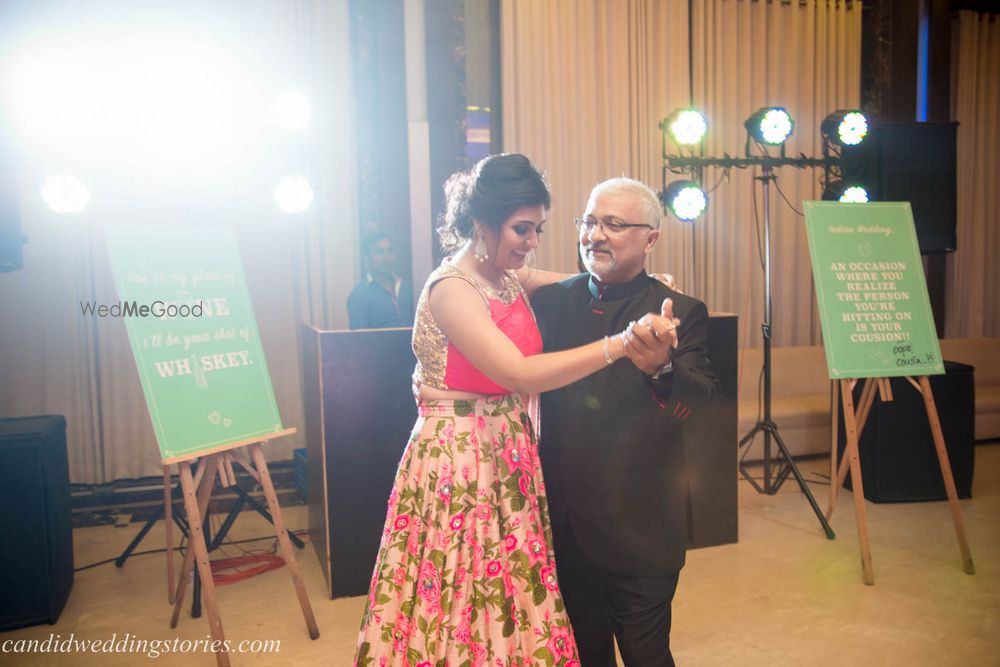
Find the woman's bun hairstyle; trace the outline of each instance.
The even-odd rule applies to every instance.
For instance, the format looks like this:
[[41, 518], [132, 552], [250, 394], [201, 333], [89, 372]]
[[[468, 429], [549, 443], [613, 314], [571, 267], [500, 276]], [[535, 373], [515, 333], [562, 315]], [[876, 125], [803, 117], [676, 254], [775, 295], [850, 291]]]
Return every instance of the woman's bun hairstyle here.
[[444, 184], [444, 190], [446, 207], [438, 231], [443, 248], [448, 252], [456, 250], [474, 234], [474, 219], [498, 232], [504, 221], [521, 208], [540, 205], [547, 209], [552, 205], [549, 190], [543, 174], [522, 154], [496, 154], [484, 158], [470, 170], [453, 174]]

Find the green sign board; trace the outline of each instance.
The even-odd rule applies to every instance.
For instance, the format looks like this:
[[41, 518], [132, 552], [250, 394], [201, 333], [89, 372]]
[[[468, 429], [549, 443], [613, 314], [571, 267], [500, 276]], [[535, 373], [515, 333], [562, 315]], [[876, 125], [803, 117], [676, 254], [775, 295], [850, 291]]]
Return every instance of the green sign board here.
[[244, 278], [236, 239], [231, 229], [222, 227], [158, 226], [108, 227], [106, 240], [120, 302], [112, 304], [90, 304], [91, 315], [120, 317], [124, 320], [163, 461], [192, 459], [201, 453], [283, 430]]
[[909, 202], [861, 204], [807, 201], [805, 205], [805, 218], [830, 379], [931, 375], [945, 373], [933, 320]]

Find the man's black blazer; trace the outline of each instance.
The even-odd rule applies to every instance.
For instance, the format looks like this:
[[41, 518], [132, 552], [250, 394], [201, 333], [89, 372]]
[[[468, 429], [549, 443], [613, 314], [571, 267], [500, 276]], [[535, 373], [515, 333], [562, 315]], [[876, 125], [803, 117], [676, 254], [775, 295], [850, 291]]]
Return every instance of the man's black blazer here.
[[599, 288], [587, 273], [536, 290], [531, 301], [542, 333], [545, 353], [571, 348], [617, 333], [649, 311], [659, 314], [664, 297], [672, 297], [674, 316], [680, 319], [679, 346], [673, 355], [673, 372], [658, 381], [646, 375], [625, 358], [567, 387], [542, 394], [540, 452], [555, 540], [569, 525], [588, 559], [598, 566], [616, 573], [660, 576], [681, 570], [685, 556], [687, 482], [684, 457], [683, 422], [719, 393], [719, 385], [707, 358], [708, 311], [702, 302], [673, 291], [643, 272], [629, 283]]

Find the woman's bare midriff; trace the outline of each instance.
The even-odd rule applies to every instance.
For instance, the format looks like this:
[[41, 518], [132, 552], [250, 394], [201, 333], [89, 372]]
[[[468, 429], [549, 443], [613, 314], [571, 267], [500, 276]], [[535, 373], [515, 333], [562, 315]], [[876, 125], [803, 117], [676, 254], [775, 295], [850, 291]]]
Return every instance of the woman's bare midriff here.
[[419, 397], [424, 400], [474, 400], [482, 398], [483, 394], [450, 390], [443, 390], [425, 386], [421, 386], [419, 390]]

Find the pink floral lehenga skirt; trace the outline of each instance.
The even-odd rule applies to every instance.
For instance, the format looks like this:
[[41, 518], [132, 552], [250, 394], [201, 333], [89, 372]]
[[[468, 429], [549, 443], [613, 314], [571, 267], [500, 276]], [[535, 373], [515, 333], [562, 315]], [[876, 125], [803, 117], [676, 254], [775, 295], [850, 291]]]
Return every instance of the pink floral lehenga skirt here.
[[389, 500], [386, 522], [362, 623], [355, 666], [454, 667], [553, 665], [579, 667], [576, 645], [557, 584], [550, 527], [535, 437], [525, 408], [517, 395], [503, 395], [465, 401], [421, 401], [415, 428], [404, 452]]

